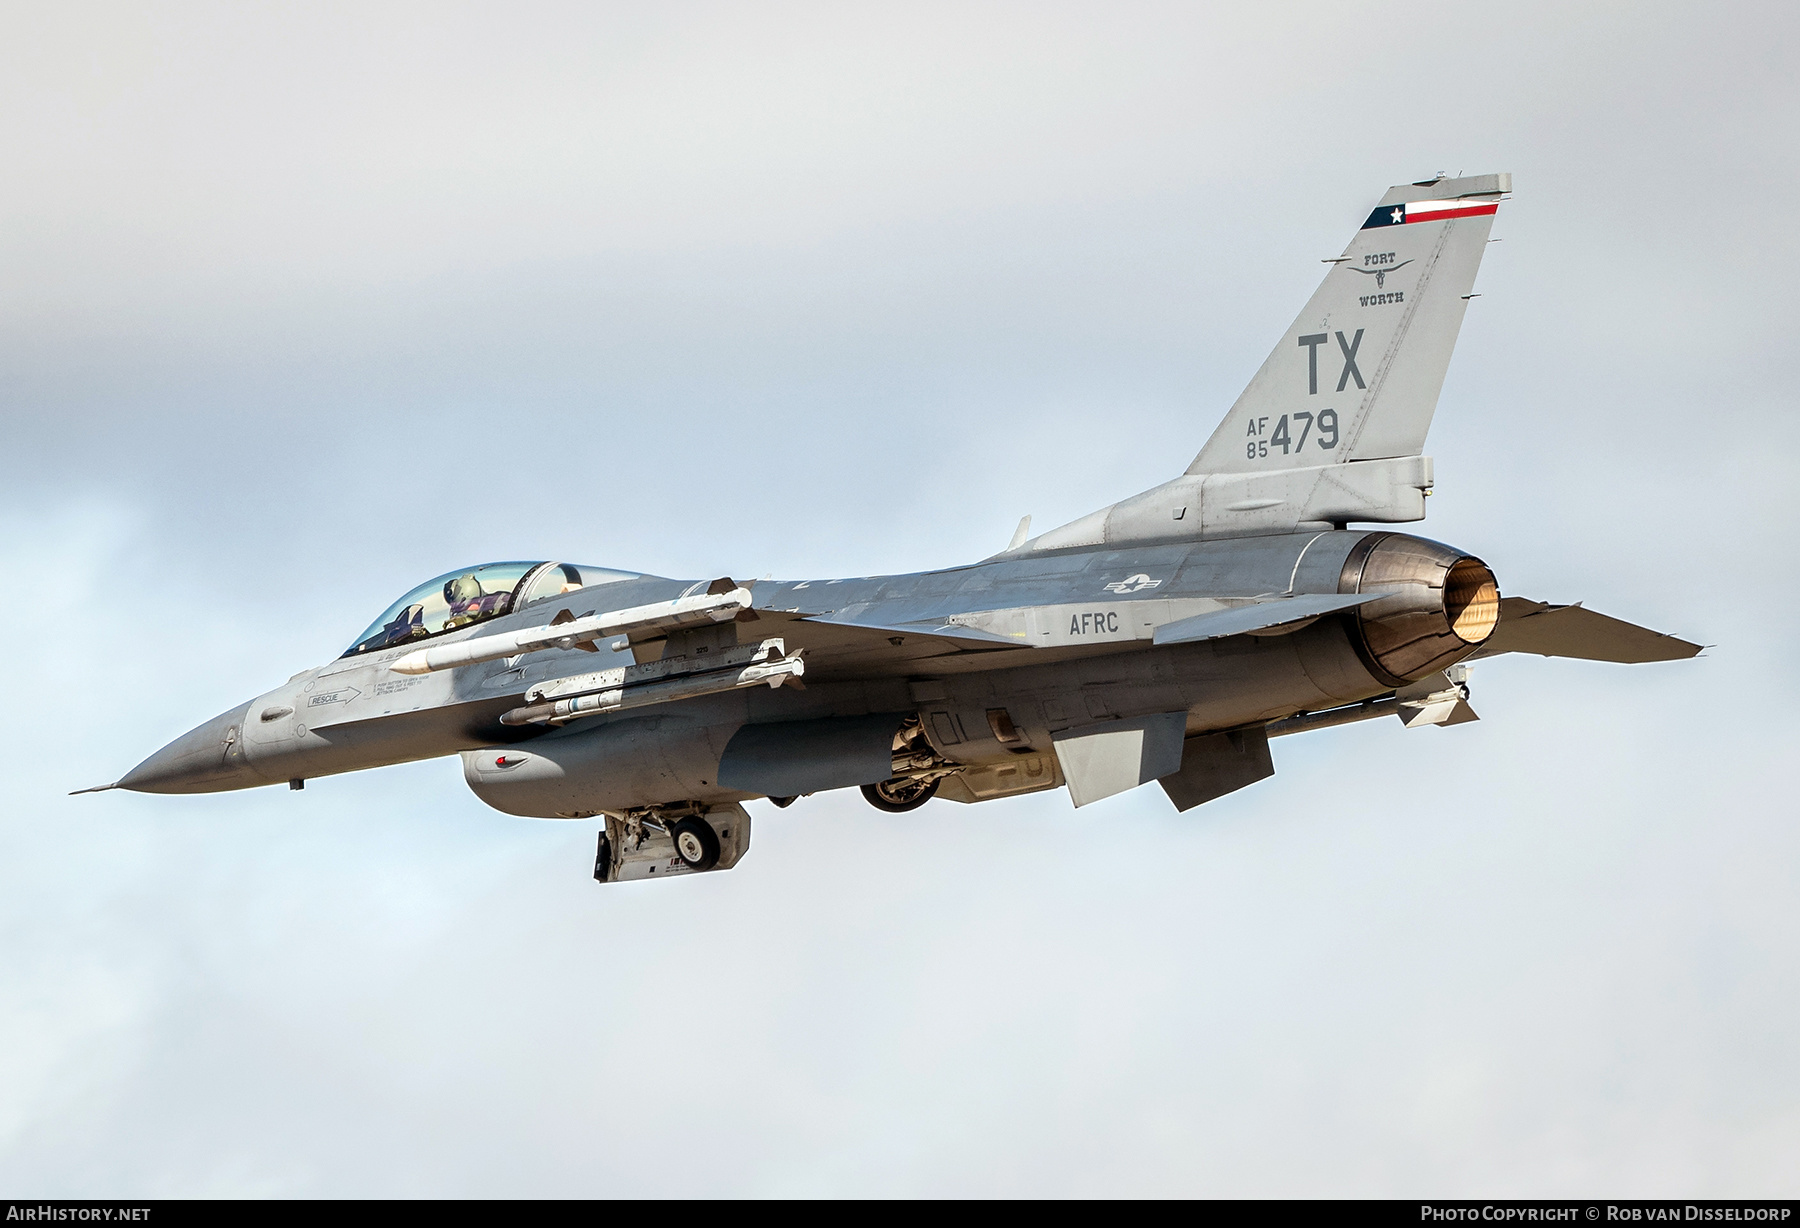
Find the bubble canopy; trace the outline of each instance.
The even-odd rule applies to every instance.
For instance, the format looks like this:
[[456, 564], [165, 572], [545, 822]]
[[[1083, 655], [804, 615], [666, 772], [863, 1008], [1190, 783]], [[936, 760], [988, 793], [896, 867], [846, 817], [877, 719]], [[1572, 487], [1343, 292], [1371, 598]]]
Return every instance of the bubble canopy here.
[[415, 588], [393, 603], [342, 656], [360, 655], [422, 640], [495, 618], [543, 599], [600, 584], [635, 578], [635, 574], [590, 566], [549, 561], [513, 561], [482, 564], [441, 575]]

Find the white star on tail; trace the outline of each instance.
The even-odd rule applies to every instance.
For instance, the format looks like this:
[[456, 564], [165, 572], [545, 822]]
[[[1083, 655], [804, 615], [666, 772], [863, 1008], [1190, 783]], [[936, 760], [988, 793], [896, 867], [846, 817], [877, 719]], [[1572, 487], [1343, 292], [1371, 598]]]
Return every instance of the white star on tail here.
[[1401, 224], [1404, 216], [1403, 209], [1397, 208], [1392, 212], [1392, 224]]

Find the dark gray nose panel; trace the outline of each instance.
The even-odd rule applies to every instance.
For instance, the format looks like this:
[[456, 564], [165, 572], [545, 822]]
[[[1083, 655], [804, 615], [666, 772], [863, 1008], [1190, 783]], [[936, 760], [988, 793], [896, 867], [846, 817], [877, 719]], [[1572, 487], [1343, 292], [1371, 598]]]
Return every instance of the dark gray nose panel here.
[[220, 715], [179, 737], [138, 765], [118, 782], [118, 787], [139, 792], [168, 793], [214, 792], [269, 783], [249, 772], [243, 761], [243, 723], [248, 710], [248, 703]]

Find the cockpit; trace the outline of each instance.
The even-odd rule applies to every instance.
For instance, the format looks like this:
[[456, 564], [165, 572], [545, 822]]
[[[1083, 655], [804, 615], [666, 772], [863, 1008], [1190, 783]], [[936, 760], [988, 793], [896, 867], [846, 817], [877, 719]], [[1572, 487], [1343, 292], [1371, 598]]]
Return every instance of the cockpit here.
[[635, 574], [590, 566], [548, 561], [515, 561], [483, 564], [438, 576], [407, 593], [386, 610], [343, 655], [359, 655], [419, 641], [504, 615], [540, 600], [600, 584], [636, 578]]

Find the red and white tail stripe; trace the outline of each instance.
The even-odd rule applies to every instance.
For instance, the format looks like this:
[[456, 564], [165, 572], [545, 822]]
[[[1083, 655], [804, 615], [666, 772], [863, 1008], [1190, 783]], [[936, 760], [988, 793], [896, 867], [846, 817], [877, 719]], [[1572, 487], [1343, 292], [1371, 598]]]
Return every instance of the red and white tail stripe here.
[[1490, 215], [1497, 212], [1498, 201], [1490, 199], [1449, 199], [1412, 202], [1378, 207], [1365, 223], [1363, 229], [1385, 226], [1443, 221], [1457, 218]]

